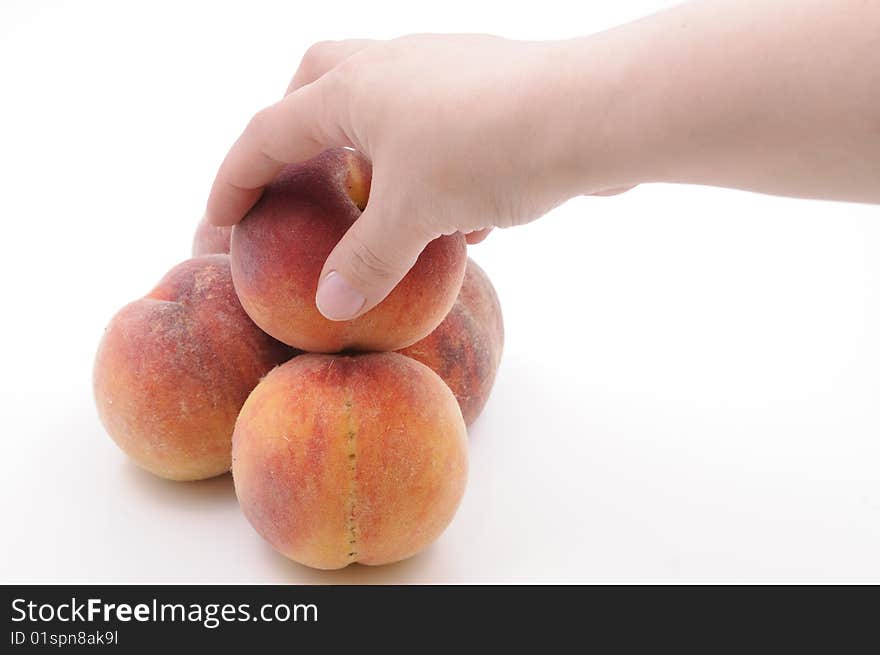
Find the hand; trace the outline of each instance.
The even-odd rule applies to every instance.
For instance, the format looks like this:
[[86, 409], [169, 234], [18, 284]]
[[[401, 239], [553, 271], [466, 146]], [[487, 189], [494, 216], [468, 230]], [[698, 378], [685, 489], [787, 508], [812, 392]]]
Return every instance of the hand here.
[[880, 145], [877, 29], [880, 5], [859, 0], [768, 0], [759, 4], [731, 0], [689, 2], [634, 23], [583, 38], [552, 42], [518, 42], [487, 36], [416, 35], [386, 42], [350, 41], [318, 44], [308, 51], [285, 98], [257, 114], [224, 160], [208, 201], [208, 220], [222, 226], [239, 221], [284, 164], [301, 161], [331, 146], [352, 146], [373, 161], [373, 184], [367, 208], [327, 259], [317, 293], [318, 308], [329, 318], [344, 319], [361, 314], [380, 302], [407, 272], [426, 243], [440, 235], [462, 230], [475, 242], [490, 229], [528, 222], [575, 194], [606, 195], [645, 181], [718, 185], [795, 196], [880, 203]]
[[360, 40], [318, 43], [307, 52], [283, 100], [257, 113], [221, 165], [208, 202], [208, 219], [217, 225], [235, 224], [258, 199], [263, 188], [285, 164], [304, 160], [331, 146], [349, 146], [365, 154], [373, 161], [373, 179], [368, 207], [327, 258], [315, 301], [329, 319], [344, 320], [364, 313], [381, 301], [411, 268], [424, 246], [437, 236], [463, 231], [471, 244], [481, 240], [492, 227], [505, 227], [529, 222], [575, 194], [602, 190], [601, 184], [585, 191], [583, 179], [571, 173], [564, 138], [578, 127], [559, 114], [573, 100], [558, 97], [562, 79], [552, 73], [565, 58], [555, 42], [522, 42], [481, 35], [418, 35], [385, 42]]

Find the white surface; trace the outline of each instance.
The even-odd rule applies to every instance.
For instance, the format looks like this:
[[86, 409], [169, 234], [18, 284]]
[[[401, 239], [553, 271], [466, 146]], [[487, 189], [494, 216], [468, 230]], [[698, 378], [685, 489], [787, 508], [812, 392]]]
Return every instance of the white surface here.
[[773, 198], [715, 189], [651, 186], [616, 198], [575, 200], [534, 225], [497, 234], [471, 252], [492, 276], [505, 308], [507, 346], [494, 394], [471, 434], [471, 478], [455, 522], [432, 548], [412, 560], [385, 568], [351, 567], [335, 574], [312, 571], [274, 555], [239, 514], [230, 478], [191, 484], [164, 483], [133, 467], [108, 439], [96, 418], [90, 387], [92, 358], [104, 325], [120, 306], [147, 291], [171, 265], [185, 258], [216, 165], [251, 113], [282, 92], [303, 50], [314, 40], [361, 35], [380, 37], [415, 31], [487, 31], [515, 37], [549, 38], [593, 31], [670, 3], [475, 2], [411, 3], [358, 2], [197, 5], [183, 4], [5, 2], [0, 7], [0, 195], [3, 213], [2, 426], [2, 549], [0, 582], [289, 582], [294, 583], [529, 582], [880, 582], [880, 208]]

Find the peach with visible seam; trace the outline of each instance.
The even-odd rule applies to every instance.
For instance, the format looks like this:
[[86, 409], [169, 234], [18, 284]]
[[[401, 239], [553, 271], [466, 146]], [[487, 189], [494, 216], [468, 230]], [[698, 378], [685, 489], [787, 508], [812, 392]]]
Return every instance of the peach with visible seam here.
[[304, 354], [273, 370], [248, 397], [237, 421], [233, 441], [233, 478], [241, 507], [254, 528], [280, 553], [300, 563], [319, 569], [338, 569], [354, 562], [376, 565], [397, 561], [414, 555], [436, 539], [451, 520], [463, 495], [467, 474], [466, 429], [456, 400], [443, 381], [425, 365], [394, 352], [353, 355]]

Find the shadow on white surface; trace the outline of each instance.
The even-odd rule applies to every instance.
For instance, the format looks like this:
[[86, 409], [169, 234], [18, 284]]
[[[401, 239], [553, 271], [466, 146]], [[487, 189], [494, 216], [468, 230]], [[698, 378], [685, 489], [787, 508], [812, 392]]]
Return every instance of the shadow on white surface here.
[[161, 479], [127, 460], [122, 463], [124, 469], [123, 474], [132, 487], [144, 498], [150, 499], [161, 504], [172, 505], [178, 510], [182, 508], [200, 511], [220, 505], [235, 505], [237, 502], [231, 473], [204, 480], [183, 482]]
[[288, 559], [274, 550], [265, 541], [262, 545], [263, 556], [274, 572], [275, 582], [279, 584], [328, 585], [378, 585], [407, 584], [423, 570], [431, 556], [432, 546], [411, 558], [396, 563], [380, 566], [369, 566], [355, 563], [342, 569], [325, 571], [307, 567]]
[[[259, 543], [253, 545], [253, 556], [261, 559], [264, 568], [272, 572], [272, 580], [279, 584], [332, 585], [351, 585], [402, 584], [416, 577], [431, 557], [431, 547], [415, 556], [401, 562], [383, 566], [351, 565], [343, 569], [327, 571], [313, 569], [290, 560], [279, 553], [255, 533], [250, 536]], [[238, 510], [232, 475], [228, 474], [201, 481], [181, 482], [166, 480], [155, 476], [127, 460], [123, 460], [121, 473], [138, 496], [158, 505], [171, 507], [175, 513], [197, 513], [200, 517], [216, 510], [224, 511], [230, 508]], [[168, 520], [169, 529], [174, 525], [174, 521]]]

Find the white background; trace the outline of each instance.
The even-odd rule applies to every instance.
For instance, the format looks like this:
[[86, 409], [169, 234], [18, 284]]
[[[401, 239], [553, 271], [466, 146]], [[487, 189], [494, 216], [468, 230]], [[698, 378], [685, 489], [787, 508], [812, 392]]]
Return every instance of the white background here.
[[230, 477], [188, 485], [162, 481], [138, 470], [116, 449], [98, 422], [91, 394], [91, 362], [104, 326], [119, 306], [147, 292], [169, 267], [185, 258], [216, 166], [252, 113], [281, 95], [304, 49], [315, 40], [361, 36], [382, 38], [417, 31], [482, 31], [523, 38], [559, 38], [603, 29], [671, 2], [330, 2], [222, 3], [4, 2], [0, 9], [0, 206], [2, 213], [2, 407], [0, 515], [2, 582], [482, 583], [487, 582], [880, 582], [880, 223], [876, 207], [782, 199], [717, 189], [649, 185], [617, 198], [577, 198], [533, 225], [497, 233], [471, 252], [493, 278], [504, 308], [508, 340], [494, 395], [471, 433], [471, 477], [455, 522], [431, 548], [409, 561], [381, 568], [354, 566], [334, 574], [309, 570], [274, 554], [239, 513]]

